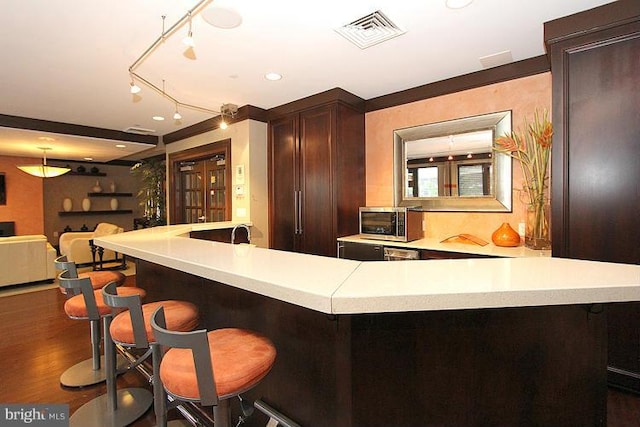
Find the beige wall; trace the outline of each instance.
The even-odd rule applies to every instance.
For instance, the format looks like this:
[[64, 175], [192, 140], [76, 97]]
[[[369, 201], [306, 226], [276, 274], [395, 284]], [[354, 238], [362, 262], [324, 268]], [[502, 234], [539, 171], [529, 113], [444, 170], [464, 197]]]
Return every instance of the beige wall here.
[[[368, 206], [391, 206], [393, 202], [393, 131], [397, 129], [458, 118], [501, 111], [511, 110], [514, 130], [522, 126], [524, 118], [531, 121], [535, 108], [551, 110], [551, 73], [545, 73], [495, 84], [367, 113], [366, 118], [366, 200]], [[509, 222], [513, 228], [517, 230], [518, 223], [524, 220], [524, 205], [519, 199], [519, 191], [513, 191], [513, 213], [424, 213], [427, 225], [426, 236], [441, 239], [460, 233], [470, 233], [489, 241], [492, 233], [503, 222]], [[519, 165], [513, 164], [514, 188], [522, 188], [522, 175]]]
[[44, 234], [43, 193], [43, 179], [29, 175], [17, 169], [17, 165], [38, 164], [42, 162], [42, 158], [28, 158], [0, 156], [0, 172], [5, 173], [7, 200], [5, 205], [0, 205], [0, 221], [15, 221], [15, 231], [16, 235]]
[[[170, 154], [228, 139], [231, 138], [231, 163], [233, 180], [231, 188], [232, 194], [232, 221], [249, 221], [253, 222], [251, 239], [252, 243], [262, 247], [268, 247], [268, 208], [267, 163], [267, 123], [251, 120], [245, 120], [231, 125], [225, 130], [217, 129], [166, 145], [167, 160]], [[235, 189], [237, 184], [236, 169], [240, 165], [244, 166], [245, 181], [244, 182], [244, 195], [235, 195]]]

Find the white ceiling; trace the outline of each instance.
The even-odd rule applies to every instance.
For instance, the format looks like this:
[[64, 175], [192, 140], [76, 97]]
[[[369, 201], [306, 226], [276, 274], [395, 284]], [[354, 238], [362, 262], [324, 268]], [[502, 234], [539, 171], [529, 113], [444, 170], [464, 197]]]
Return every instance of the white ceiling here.
[[[141, 76], [162, 88], [179, 101], [219, 111], [221, 104], [252, 105], [266, 109], [339, 86], [364, 100], [483, 69], [478, 58], [510, 50], [514, 62], [544, 54], [543, 22], [608, 3], [604, 0], [475, 0], [467, 9], [447, 10], [443, 0], [351, 0], [299, 1], [289, 0], [214, 0], [206, 7], [232, 7], [242, 16], [242, 24], [236, 29], [219, 29], [207, 24], [199, 14], [193, 18], [196, 60], [186, 59], [181, 39], [186, 35], [187, 25], [169, 38], [136, 69]], [[129, 92], [129, 67], [162, 34], [162, 15], [166, 15], [165, 30], [183, 17], [198, 0], [11, 0], [4, 2], [0, 20], [0, 52], [4, 55], [0, 69], [0, 114], [13, 115], [122, 131], [130, 126], [154, 129], [154, 135], [164, 135], [213, 116], [199, 111], [180, 109], [183, 119], [177, 125], [172, 118], [175, 105], [143, 85], [137, 103]], [[40, 136], [54, 137], [48, 157], [81, 160], [88, 155], [98, 161], [117, 159], [147, 147], [129, 147], [127, 153], [115, 148], [115, 141], [101, 141], [0, 128], [0, 155], [39, 157]], [[362, 51], [333, 30], [379, 9], [407, 33]], [[274, 71], [283, 75], [282, 81], [267, 81], [263, 74]], [[153, 121], [153, 114], [166, 116], [165, 122]]]

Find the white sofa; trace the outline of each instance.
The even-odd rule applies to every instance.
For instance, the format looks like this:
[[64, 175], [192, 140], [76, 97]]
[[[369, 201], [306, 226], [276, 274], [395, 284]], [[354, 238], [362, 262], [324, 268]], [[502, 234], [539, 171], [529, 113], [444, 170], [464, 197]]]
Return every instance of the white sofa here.
[[[90, 232], [67, 232], [60, 235], [59, 240], [59, 248], [61, 255], [66, 255], [68, 261], [72, 261], [79, 265], [84, 264], [91, 264], [93, 259], [89, 242], [92, 238], [108, 235], [115, 234], [123, 232], [123, 228], [113, 224], [105, 223], [99, 223], [94, 231]], [[117, 258], [113, 251], [104, 249], [103, 260], [113, 260]], [[96, 253], [96, 263], [98, 260], [98, 256]]]
[[46, 236], [42, 235], [24, 235], [22, 236], [0, 237], [0, 287], [4, 286], [49, 280], [53, 280], [57, 274], [53, 263], [57, 255], [56, 251], [48, 242]]

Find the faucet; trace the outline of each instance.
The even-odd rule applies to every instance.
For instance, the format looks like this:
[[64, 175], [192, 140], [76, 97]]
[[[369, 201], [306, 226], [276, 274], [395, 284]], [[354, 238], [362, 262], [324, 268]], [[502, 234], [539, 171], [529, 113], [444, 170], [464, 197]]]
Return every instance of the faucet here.
[[234, 244], [235, 240], [235, 235], [236, 229], [240, 228], [244, 228], [246, 230], [248, 243], [250, 243], [251, 236], [250, 235], [250, 231], [249, 227], [245, 224], [239, 224], [235, 226], [234, 226], [231, 233], [231, 244]]

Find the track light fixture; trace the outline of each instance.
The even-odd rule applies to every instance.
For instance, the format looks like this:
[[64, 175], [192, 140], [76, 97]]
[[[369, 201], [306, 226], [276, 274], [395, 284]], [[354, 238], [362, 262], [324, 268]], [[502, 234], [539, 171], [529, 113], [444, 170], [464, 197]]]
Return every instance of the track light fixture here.
[[[192, 30], [192, 17], [202, 11], [212, 0], [201, 0], [180, 19], [168, 29], [165, 31], [165, 20], [166, 16], [162, 16], [162, 32], [158, 38], [143, 52], [129, 68], [129, 73], [131, 77], [130, 90], [132, 94], [136, 94], [141, 91], [140, 87], [135, 84], [134, 80], [143, 84], [174, 103], [175, 107], [173, 118], [177, 121], [182, 119], [182, 115], [179, 111], [178, 107], [186, 108], [196, 110], [214, 115], [220, 114], [221, 118], [221, 127], [226, 126], [225, 116], [233, 118], [237, 112], [237, 106], [232, 104], [223, 104], [223, 109], [226, 108], [224, 112], [181, 102], [169, 94], [164, 89], [164, 79], [161, 88], [138, 74], [136, 70], [156, 49], [183, 26], [188, 22], [188, 28], [187, 37], [183, 38], [183, 43], [188, 46], [187, 51], [193, 52], [194, 44]], [[195, 59], [195, 55], [193, 58], [186, 56], [191, 59]]]
[[193, 38], [192, 25], [192, 19], [191, 12], [189, 12], [188, 15], [188, 24], [189, 24], [187, 36], [182, 40], [183, 44], [191, 48], [195, 47], [195, 42]]
[[140, 92], [141, 90], [141, 88], [137, 85], [135, 83], [132, 76], [131, 75], [130, 89], [130, 93], [132, 94], [136, 94]]
[[222, 130], [227, 129], [228, 125], [224, 117], [227, 116], [231, 119], [233, 119], [237, 113], [238, 109], [237, 105], [233, 104], [222, 104], [220, 111], [221, 120], [219, 125]]
[[173, 116], [173, 119], [176, 120], [180, 120], [182, 119], [182, 115], [179, 112], [177, 102], [175, 105], [175, 112]]

